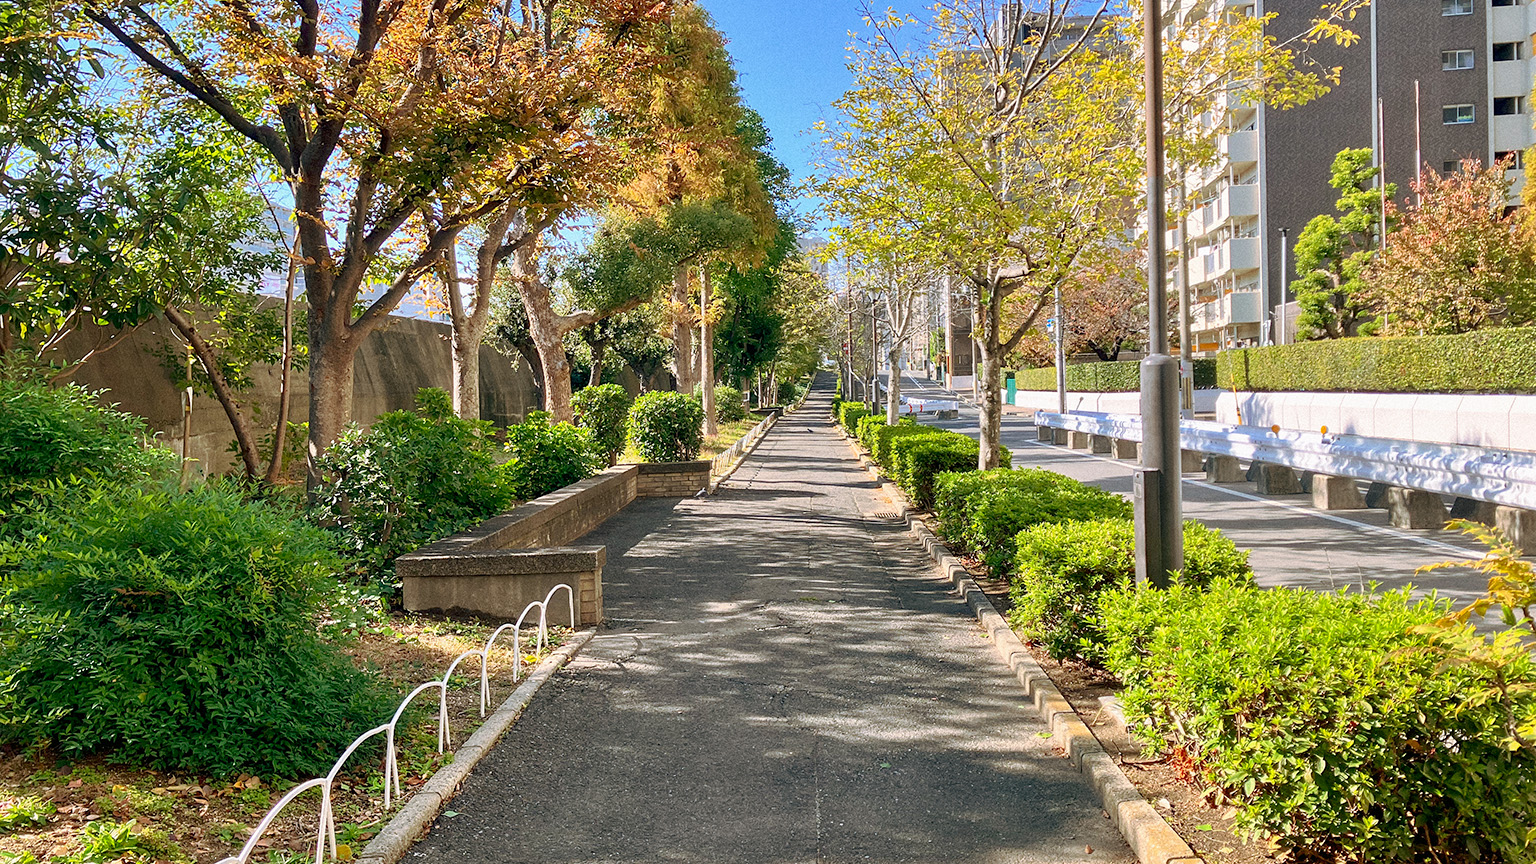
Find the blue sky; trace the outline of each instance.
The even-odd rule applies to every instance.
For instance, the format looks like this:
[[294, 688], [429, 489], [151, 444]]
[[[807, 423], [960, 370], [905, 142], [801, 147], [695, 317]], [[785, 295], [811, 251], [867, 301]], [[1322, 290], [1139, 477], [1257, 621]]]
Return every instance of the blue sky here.
[[746, 102], [763, 115], [772, 134], [776, 156], [801, 180], [808, 176], [816, 139], [808, 130], [817, 120], [832, 117], [831, 102], [846, 90], [851, 80], [843, 64], [849, 31], [861, 28], [861, 17], [855, 0], [700, 0], [728, 40]]

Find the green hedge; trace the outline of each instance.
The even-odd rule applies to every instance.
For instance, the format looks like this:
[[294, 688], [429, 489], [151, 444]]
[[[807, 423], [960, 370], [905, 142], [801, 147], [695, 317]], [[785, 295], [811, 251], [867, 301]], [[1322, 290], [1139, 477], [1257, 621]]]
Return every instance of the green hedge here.
[[[888, 444], [891, 455], [889, 472], [918, 509], [931, 509], [934, 499], [934, 486], [938, 475], [945, 473], [975, 471], [979, 457], [979, 446], [976, 440], [962, 434], [943, 430], [935, 430], [933, 434], [897, 437]], [[1011, 466], [1011, 452], [1006, 448], [1000, 448], [999, 460], [1002, 467]]]
[[873, 438], [873, 445], [870, 449], [875, 462], [884, 468], [891, 468], [892, 453], [891, 448], [892, 443], [899, 438], [917, 436], [928, 436], [945, 431], [918, 424], [909, 419], [903, 419], [895, 426], [881, 426], [876, 429]]
[[[1140, 390], [1139, 371], [1140, 360], [1072, 364], [1067, 367], [1067, 389], [1072, 391], [1095, 392], [1132, 392]], [[1054, 366], [1022, 370], [1015, 373], [1016, 389], [1054, 391], [1056, 387], [1056, 372]], [[1217, 386], [1217, 360], [1198, 358], [1193, 361], [1194, 387], [1203, 389]]]
[[844, 431], [851, 435], [856, 435], [857, 429], [857, 423], [859, 419], [866, 416], [870, 413], [864, 404], [860, 402], [840, 402], [837, 407], [837, 418]]
[[1051, 471], [1037, 468], [1015, 471], [1002, 469], [945, 475], [936, 480], [934, 508], [944, 537], [963, 549], [975, 551], [996, 576], [1009, 572], [1014, 561], [1016, 536], [1026, 528], [1041, 523], [1131, 516], [1131, 504], [1122, 497]]
[[858, 419], [855, 425], [855, 437], [865, 450], [873, 454], [874, 450], [874, 437], [877, 433], [877, 430], [886, 426], [886, 416], [882, 413], [866, 415]]
[[[1134, 525], [1130, 518], [1106, 518], [1083, 521], [1048, 522], [1034, 525], [1016, 535], [1015, 575], [1009, 589], [1013, 605], [1008, 616], [1011, 625], [1028, 640], [1040, 643], [1054, 659], [1076, 658], [1098, 663], [1104, 661], [1104, 638], [1100, 607], [1102, 597], [1110, 591], [1129, 587], [1135, 575]], [[1173, 583], [1203, 589], [1219, 579], [1251, 581], [1248, 554], [1219, 532], [1193, 520], [1184, 522], [1184, 567], [1174, 575]]]
[[1536, 328], [1507, 328], [1444, 336], [1361, 337], [1224, 351], [1217, 357], [1217, 378], [1220, 388], [1255, 391], [1505, 393], [1536, 393]]
[[[1474, 664], [1447, 664], [1423, 628], [1441, 616], [1445, 607], [1398, 590], [1378, 597], [1217, 583], [1207, 593], [1177, 586], [1165, 591], [1141, 588], [1109, 593], [1101, 603], [1110, 670], [1126, 684], [1121, 696], [1128, 716], [1153, 746], [1185, 753], [1200, 776], [1236, 807], [1238, 828], [1269, 834], [1288, 860], [1396, 862], [1530, 862], [1526, 834], [1536, 790], [1536, 760], [1527, 752], [1506, 750], [1501, 702], [1477, 699], [1487, 688]], [[1528, 659], [1521, 668], [1506, 670], [1510, 686], [1536, 686], [1536, 673]]]

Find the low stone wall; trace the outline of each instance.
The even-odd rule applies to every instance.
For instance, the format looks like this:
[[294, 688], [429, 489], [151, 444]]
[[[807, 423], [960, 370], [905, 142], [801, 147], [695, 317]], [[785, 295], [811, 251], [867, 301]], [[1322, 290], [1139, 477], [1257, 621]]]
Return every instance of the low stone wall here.
[[624, 467], [637, 470], [637, 493], [639, 497], [690, 497], [709, 486], [711, 461], [693, 461], [672, 463], [641, 463]]

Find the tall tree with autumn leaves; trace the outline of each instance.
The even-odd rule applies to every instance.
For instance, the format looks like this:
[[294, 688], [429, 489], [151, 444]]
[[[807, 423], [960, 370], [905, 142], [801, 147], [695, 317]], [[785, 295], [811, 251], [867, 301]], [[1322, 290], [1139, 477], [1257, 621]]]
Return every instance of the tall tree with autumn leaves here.
[[[197, 100], [232, 129], [257, 144], [292, 192], [309, 314], [310, 483], [318, 482], [313, 461], [350, 420], [354, 354], [467, 226], [506, 207], [505, 185], [464, 183], [466, 172], [507, 161], [521, 150], [541, 150], [565, 130], [549, 120], [571, 93], [561, 75], [582, 70], [541, 66], [542, 53], [519, 46], [547, 44], [554, 34], [580, 48], [588, 74], [619, 61], [611, 52], [633, 33], [671, 10], [665, 0], [524, 0], [504, 4], [473, 0], [296, 0], [195, 0], [164, 8], [117, 0], [90, 2], [87, 16], [139, 66]], [[453, 190], [465, 199], [444, 218], [424, 224], [425, 242], [407, 244], [401, 233], [436, 198]]]

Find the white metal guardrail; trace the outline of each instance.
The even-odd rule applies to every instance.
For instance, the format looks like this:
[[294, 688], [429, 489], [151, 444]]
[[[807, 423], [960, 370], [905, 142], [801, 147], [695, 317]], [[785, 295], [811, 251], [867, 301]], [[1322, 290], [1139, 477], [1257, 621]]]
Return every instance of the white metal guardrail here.
[[479, 658], [481, 667], [479, 689], [481, 717], [485, 716], [490, 694], [487, 664], [490, 652], [498, 636], [506, 630], [511, 629], [514, 655], [513, 682], [517, 682], [521, 676], [522, 649], [521, 638], [523, 622], [532, 611], [538, 610], [536, 650], [542, 651], [548, 643], [548, 605], [562, 588], [567, 594], [571, 625], [574, 629], [577, 623], [574, 593], [570, 585], [562, 583], [551, 589], [544, 600], [530, 603], [514, 623], [502, 625], [495, 629], [483, 648], [466, 651], [452, 662], [443, 677], [420, 685], [402, 700], [389, 723], [371, 729], [358, 736], [333, 765], [327, 776], [306, 781], [289, 790], [267, 813], [251, 834], [238, 854], [221, 860], [217, 864], [248, 864], [260, 841], [282, 812], [303, 793], [316, 788], [320, 789], [321, 803], [317, 827], [314, 860], [316, 864], [324, 864], [328, 839], [330, 858], [337, 859], [338, 847], [331, 797], [336, 779], [358, 748], [370, 739], [381, 735], [385, 737], [383, 806], [387, 811], [391, 806], [391, 789], [397, 802], [403, 794], [399, 773], [396, 730], [409, 704], [421, 693], [435, 689], [439, 691], [438, 732], [438, 752], [442, 753], [451, 743], [447, 703], [447, 690], [454, 672], [461, 661], [473, 657]]
[[[1287, 466], [1297, 470], [1346, 477], [1444, 494], [1536, 511], [1536, 453], [1521, 452], [1370, 437], [1228, 425], [1206, 421], [1182, 420], [1180, 427], [1180, 446], [1187, 450]], [[1140, 415], [1039, 412], [1034, 414], [1037, 425], [1138, 442], [1142, 440]]]

